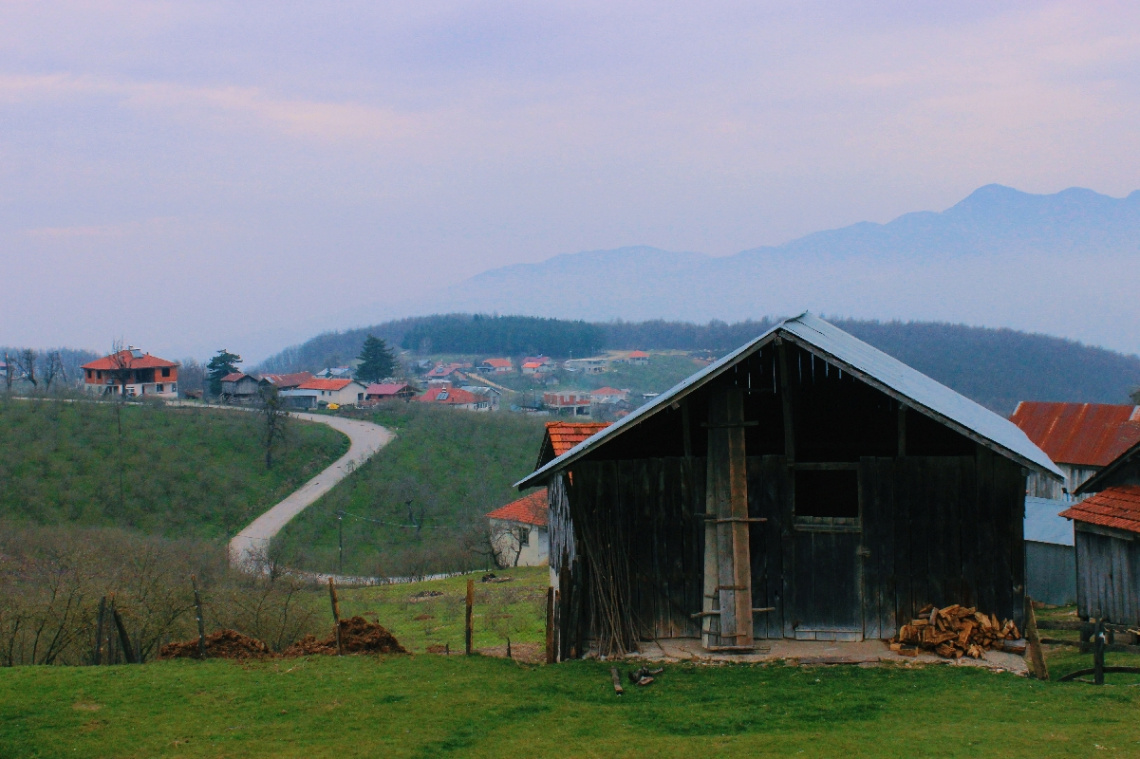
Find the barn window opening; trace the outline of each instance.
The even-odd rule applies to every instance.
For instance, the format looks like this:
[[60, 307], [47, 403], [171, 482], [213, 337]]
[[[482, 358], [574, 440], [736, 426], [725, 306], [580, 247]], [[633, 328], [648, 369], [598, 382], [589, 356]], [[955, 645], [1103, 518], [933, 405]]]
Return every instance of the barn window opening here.
[[852, 469], [839, 470], [800, 470], [795, 472], [795, 515], [798, 521], [802, 518], [812, 521], [821, 520], [857, 520], [859, 516], [858, 481], [858, 472]]

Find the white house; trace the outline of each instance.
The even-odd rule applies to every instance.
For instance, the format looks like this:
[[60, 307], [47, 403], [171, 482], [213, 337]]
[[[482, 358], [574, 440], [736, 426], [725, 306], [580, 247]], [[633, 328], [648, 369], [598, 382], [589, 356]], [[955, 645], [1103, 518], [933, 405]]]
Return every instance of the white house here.
[[487, 514], [490, 523], [491, 541], [498, 564], [503, 567], [522, 566], [544, 566], [549, 564], [547, 491], [544, 487]]
[[367, 388], [361, 383], [351, 379], [313, 379], [299, 385], [294, 389], [282, 391], [280, 395], [292, 406], [303, 408], [315, 408], [333, 404], [353, 406], [364, 401]]

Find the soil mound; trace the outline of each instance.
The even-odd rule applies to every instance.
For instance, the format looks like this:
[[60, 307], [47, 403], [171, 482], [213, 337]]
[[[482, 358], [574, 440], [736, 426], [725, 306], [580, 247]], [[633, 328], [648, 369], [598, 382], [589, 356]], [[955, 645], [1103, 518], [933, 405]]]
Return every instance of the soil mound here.
[[[393, 654], [405, 654], [409, 653], [386, 628], [376, 623], [371, 623], [359, 615], [346, 620], [341, 620], [340, 625], [343, 652], [347, 654], [370, 653]], [[312, 655], [335, 655], [337, 651], [336, 634], [320, 641], [314, 636], [308, 635], [285, 650], [282, 655], [289, 657]]]
[[[205, 637], [206, 658], [237, 659], [261, 658], [271, 655], [268, 647], [261, 641], [230, 629], [222, 629]], [[170, 643], [160, 648], [159, 659], [185, 658], [199, 658], [198, 639]]]

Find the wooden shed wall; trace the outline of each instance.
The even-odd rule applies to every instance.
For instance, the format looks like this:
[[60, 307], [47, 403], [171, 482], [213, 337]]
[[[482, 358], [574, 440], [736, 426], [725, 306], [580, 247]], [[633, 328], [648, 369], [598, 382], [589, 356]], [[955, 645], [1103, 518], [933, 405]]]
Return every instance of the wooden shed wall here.
[[[858, 463], [861, 531], [852, 538], [860, 550], [827, 532], [797, 530], [794, 518], [794, 477], [783, 455], [747, 458], [749, 515], [769, 520], [750, 527], [753, 607], [774, 609], [755, 616], [755, 638], [797, 637], [798, 613], [807, 603], [826, 608], [828, 583], [841, 589], [845, 580], [857, 584], [861, 632], [865, 638], [888, 638], [925, 604], [965, 603], [1022, 623], [1024, 583], [1023, 525], [1025, 476], [1020, 466], [977, 445], [974, 456], [863, 457]], [[582, 650], [584, 636], [596, 639], [607, 634], [598, 614], [602, 585], [587, 570], [592, 546], [624, 563], [621, 594], [634, 622], [633, 639], [697, 637], [700, 627], [690, 616], [702, 609], [706, 462], [702, 457], [580, 461], [573, 466], [573, 486], [552, 489], [552, 535], [572, 530], [575, 539], [560, 541], [578, 552], [556, 558], [562, 602], [557, 627], [565, 652]], [[832, 554], [828, 542], [856, 554], [849, 565], [854, 578], [814, 574], [813, 566], [796, 565], [797, 545], [822, 557]], [[813, 591], [803, 590], [797, 605], [797, 586], [813, 582]], [[571, 609], [569, 597], [582, 595], [576, 611]]]
[[1077, 566], [1077, 584], [1078, 612], [1082, 618], [1105, 618], [1109, 621], [1121, 624], [1140, 625], [1140, 601], [1137, 583], [1140, 579], [1140, 545], [1132, 534], [1088, 526], [1078, 522], [1075, 531]]

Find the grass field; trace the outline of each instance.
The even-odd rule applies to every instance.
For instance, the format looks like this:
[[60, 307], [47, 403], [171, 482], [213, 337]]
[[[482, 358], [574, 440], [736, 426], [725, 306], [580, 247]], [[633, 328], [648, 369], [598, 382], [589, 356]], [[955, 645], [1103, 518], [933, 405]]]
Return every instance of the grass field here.
[[541, 420], [520, 415], [476, 413], [415, 403], [398, 403], [381, 407], [362, 417], [393, 429], [398, 437], [382, 451], [286, 526], [278, 541], [291, 565], [323, 571], [338, 569], [338, 510], [343, 510], [344, 572], [382, 576], [442, 572], [488, 566], [488, 557], [480, 555], [480, 533], [486, 530], [485, 513], [520, 496], [510, 485], [533, 469], [544, 427]]
[[325, 426], [294, 421], [287, 447], [271, 470], [266, 470], [258, 417], [251, 413], [132, 404], [121, 406], [121, 438], [115, 403], [0, 400], [0, 519], [39, 525], [65, 524], [83, 527], [122, 527], [173, 538], [227, 540], [246, 523], [310, 478], [348, 449], [347, 438]]

